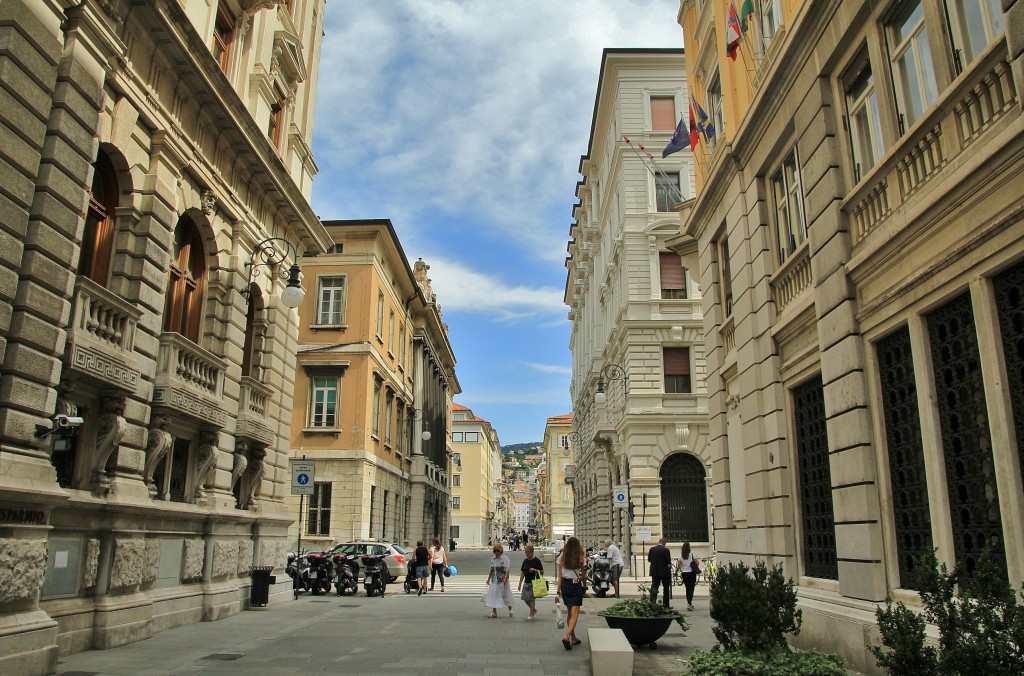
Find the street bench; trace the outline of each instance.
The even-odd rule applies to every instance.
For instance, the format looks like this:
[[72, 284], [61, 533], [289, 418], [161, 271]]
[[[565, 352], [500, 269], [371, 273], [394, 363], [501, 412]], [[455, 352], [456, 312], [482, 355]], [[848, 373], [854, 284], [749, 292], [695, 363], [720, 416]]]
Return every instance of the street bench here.
[[594, 676], [615, 676], [632, 675], [633, 669], [634, 653], [632, 647], [626, 639], [621, 629], [599, 628], [588, 628], [588, 632], [591, 656], [592, 672]]

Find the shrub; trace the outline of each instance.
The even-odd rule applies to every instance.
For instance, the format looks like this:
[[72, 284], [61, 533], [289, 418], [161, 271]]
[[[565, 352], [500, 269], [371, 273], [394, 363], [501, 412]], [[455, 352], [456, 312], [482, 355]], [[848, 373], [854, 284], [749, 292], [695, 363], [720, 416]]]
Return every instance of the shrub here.
[[713, 632], [721, 647], [726, 651], [737, 650], [746, 653], [770, 653], [779, 648], [787, 648], [786, 633], [799, 634], [803, 614], [796, 608], [797, 597], [792, 580], [784, 578], [781, 564], [769, 569], [763, 561], [758, 561], [752, 569], [741, 563], [719, 567], [718, 572], [710, 587], [710, 616], [716, 623]]
[[640, 598], [623, 599], [598, 612], [599, 616], [606, 616], [636, 618], [647, 618], [668, 617], [674, 619], [684, 632], [689, 628], [687, 621], [678, 611], [658, 603], [652, 603], [649, 599], [648, 588], [641, 584], [639, 588]]
[[[921, 557], [915, 566], [924, 612], [923, 619], [901, 603], [895, 605], [890, 601], [876, 612], [883, 644], [869, 648], [881, 666], [893, 675], [938, 672], [954, 674], [983, 673], [995, 675], [1019, 675], [1024, 659], [1024, 608], [1017, 604], [1017, 596], [988, 551], [983, 552], [976, 570], [970, 576], [959, 562], [950, 573], [945, 563], [940, 567], [933, 551]], [[924, 644], [924, 619], [937, 626], [940, 636], [938, 650]]]
[[752, 654], [733, 651], [723, 651], [716, 649], [710, 652], [699, 651], [690, 658], [689, 673], [696, 675], [719, 676], [846, 676], [848, 667], [840, 656], [813, 651], [794, 653], [785, 648], [778, 648], [767, 654]]

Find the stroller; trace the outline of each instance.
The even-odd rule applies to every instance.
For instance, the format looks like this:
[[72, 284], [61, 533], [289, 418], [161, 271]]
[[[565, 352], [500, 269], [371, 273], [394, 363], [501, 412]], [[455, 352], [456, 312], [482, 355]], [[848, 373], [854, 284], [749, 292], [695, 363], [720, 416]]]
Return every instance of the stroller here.
[[408, 594], [414, 589], [418, 588], [416, 575], [415, 574], [415, 558], [411, 557], [407, 564], [407, 575], [403, 585], [404, 591]]

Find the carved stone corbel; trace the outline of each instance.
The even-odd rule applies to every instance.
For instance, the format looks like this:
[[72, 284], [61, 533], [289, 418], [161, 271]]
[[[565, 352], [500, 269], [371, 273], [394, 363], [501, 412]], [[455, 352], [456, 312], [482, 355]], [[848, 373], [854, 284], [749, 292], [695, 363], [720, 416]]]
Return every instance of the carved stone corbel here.
[[217, 432], [205, 431], [200, 434], [200, 443], [197, 450], [195, 461], [193, 481], [196, 501], [200, 502], [205, 499], [205, 479], [215, 461], [218, 448], [216, 444], [218, 437]]
[[102, 497], [110, 491], [110, 480], [106, 472], [106, 465], [112, 453], [116, 449], [127, 430], [127, 423], [123, 417], [125, 405], [125, 397], [121, 395], [109, 395], [102, 397], [101, 404], [102, 413], [97, 422], [97, 440], [89, 455], [88, 461], [93, 490], [97, 496]]
[[173, 437], [165, 428], [170, 424], [171, 420], [169, 416], [155, 416], [149, 431], [143, 477], [151, 497], [156, 497], [157, 491], [153, 481], [153, 476], [158, 465], [164, 458], [171, 447]]
[[235, 450], [233, 454], [233, 464], [230, 481], [229, 490], [233, 492], [236, 485], [245, 471], [248, 465], [248, 460], [247, 456], [249, 448], [248, 442], [242, 441], [237, 441]]
[[259, 448], [252, 451], [252, 459], [249, 465], [249, 470], [248, 484], [246, 487], [246, 499], [245, 504], [252, 508], [255, 502], [263, 476], [265, 475], [266, 469], [264, 460], [267, 454], [266, 449]]

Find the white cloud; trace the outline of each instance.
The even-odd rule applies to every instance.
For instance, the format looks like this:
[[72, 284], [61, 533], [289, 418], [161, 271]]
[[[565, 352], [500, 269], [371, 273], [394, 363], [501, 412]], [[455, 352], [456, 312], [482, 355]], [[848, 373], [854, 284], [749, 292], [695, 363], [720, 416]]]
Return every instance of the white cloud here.
[[566, 313], [566, 308], [562, 300], [562, 289], [553, 287], [539, 287], [533, 288], [523, 284], [509, 284], [499, 277], [473, 270], [455, 260], [432, 258], [425, 261], [431, 266], [428, 275], [432, 282], [432, 287], [443, 312], [463, 312], [489, 315], [503, 322], [514, 322], [533, 317]]
[[535, 362], [524, 362], [524, 365], [530, 368], [543, 373], [550, 373], [562, 375], [571, 375], [572, 371], [571, 367], [560, 365], [533, 363]]

